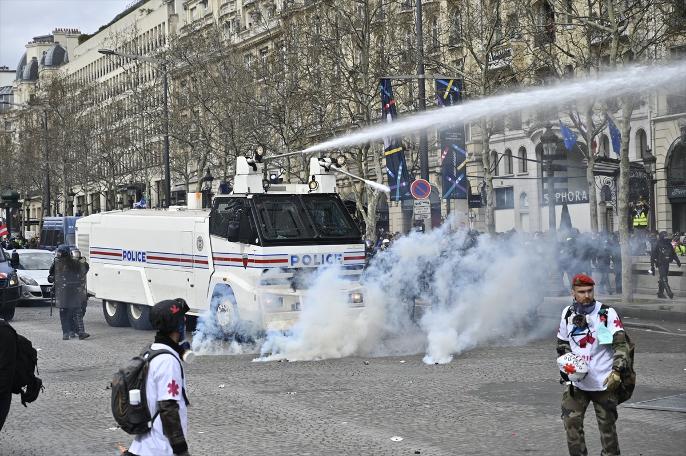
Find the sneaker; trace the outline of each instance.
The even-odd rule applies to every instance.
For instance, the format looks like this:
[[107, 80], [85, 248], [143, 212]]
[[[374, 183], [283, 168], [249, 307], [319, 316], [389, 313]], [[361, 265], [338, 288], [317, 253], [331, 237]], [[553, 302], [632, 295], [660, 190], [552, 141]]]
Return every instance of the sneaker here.
[[663, 294], [658, 294], [657, 297], [662, 299], [666, 299], [666, 296]]
[[84, 333], [80, 333], [78, 336], [79, 340], [83, 340], [89, 338], [90, 336], [91, 335], [85, 332]]
[[68, 333], [64, 333], [66, 334], [63, 334], [63, 340], [69, 340], [70, 337]]

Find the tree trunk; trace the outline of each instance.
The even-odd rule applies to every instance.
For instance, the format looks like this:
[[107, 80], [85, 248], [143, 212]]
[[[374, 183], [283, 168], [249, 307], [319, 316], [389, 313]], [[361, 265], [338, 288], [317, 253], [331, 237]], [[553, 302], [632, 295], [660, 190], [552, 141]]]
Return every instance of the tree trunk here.
[[588, 103], [585, 115], [587, 121], [587, 125], [585, 134], [585, 138], [587, 149], [588, 160], [586, 174], [587, 181], [589, 192], [589, 204], [591, 227], [591, 232], [598, 232], [599, 227], [597, 194], [595, 182], [595, 177], [593, 174], [593, 169], [595, 161], [594, 151], [592, 150], [593, 136], [593, 124], [592, 120], [593, 110], [592, 104]]
[[622, 265], [622, 297], [624, 302], [633, 302], [632, 258], [630, 249], [628, 208], [629, 188], [629, 170], [630, 166], [629, 157], [629, 143], [631, 128], [630, 122], [632, 113], [634, 108], [632, 99], [625, 97], [621, 99], [622, 113], [622, 122], [621, 129], [622, 139], [621, 146], [620, 169], [618, 195], [619, 205], [618, 210]]
[[489, 139], [487, 133], [487, 122], [485, 118], [480, 121], [481, 137], [481, 149], [482, 161], [484, 172], [484, 177], [486, 185], [486, 197], [485, 222], [486, 229], [488, 233], [495, 233], [495, 214], [494, 210], [495, 204], [494, 197], [493, 176], [492, 169], [494, 165], [490, 160]]

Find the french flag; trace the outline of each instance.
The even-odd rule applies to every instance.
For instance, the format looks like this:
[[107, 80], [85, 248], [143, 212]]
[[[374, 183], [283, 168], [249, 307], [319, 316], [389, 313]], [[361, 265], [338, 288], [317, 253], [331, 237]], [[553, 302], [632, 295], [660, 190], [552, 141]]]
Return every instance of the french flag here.
[[0, 224], [0, 237], [7, 236], [9, 236], [9, 232], [6, 224]]

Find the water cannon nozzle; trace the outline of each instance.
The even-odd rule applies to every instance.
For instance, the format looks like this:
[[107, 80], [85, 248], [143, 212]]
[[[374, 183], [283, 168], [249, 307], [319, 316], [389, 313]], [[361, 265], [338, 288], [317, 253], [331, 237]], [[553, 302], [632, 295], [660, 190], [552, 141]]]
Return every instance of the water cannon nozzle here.
[[253, 171], [257, 172], [257, 163], [255, 159], [251, 158], [246, 158], [246, 160], [247, 164], [251, 166], [253, 169]]
[[265, 150], [263, 146], [259, 145], [255, 150], [254, 158], [257, 163], [261, 163], [265, 154]]
[[319, 188], [319, 184], [316, 180], [315, 175], [312, 175], [310, 182], [308, 183], [309, 191], [311, 192], [315, 191]]

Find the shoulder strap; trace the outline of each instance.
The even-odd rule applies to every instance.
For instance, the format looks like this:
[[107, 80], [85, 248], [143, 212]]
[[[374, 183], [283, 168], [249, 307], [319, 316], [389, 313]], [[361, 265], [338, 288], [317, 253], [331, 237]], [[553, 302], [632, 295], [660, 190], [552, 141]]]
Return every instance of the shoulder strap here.
[[572, 313], [573, 312], [571, 304], [570, 306], [568, 306], [564, 317], [566, 324], [570, 324], [568, 320]]
[[[601, 304], [600, 308], [598, 312], [598, 315], [604, 315], [607, 317], [608, 312], [608, 311], [610, 308], [611, 307], [605, 304]], [[607, 318], [606, 318], [605, 317], [604, 324], [606, 328], [607, 326]]]
[[[167, 354], [174, 357], [178, 362], [181, 370], [182, 376], [182, 380], [185, 380], [185, 377], [183, 365], [179, 359], [170, 351], [165, 349], [161, 349], [157, 350], [150, 349], [144, 353], [147, 354], [146, 363], [150, 363], [151, 360], [158, 355]], [[187, 407], [190, 403], [187, 397], [184, 382], [182, 382], [182, 394]], [[152, 419], [151, 423], [159, 413], [159, 410]]]

